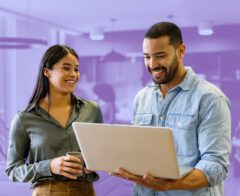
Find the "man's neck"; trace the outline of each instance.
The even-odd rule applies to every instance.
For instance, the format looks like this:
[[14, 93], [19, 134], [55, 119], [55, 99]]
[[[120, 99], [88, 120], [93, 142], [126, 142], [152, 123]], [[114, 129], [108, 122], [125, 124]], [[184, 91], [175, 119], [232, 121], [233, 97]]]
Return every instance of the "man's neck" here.
[[173, 80], [166, 84], [161, 84], [159, 87], [161, 92], [164, 97], [165, 97], [170, 90], [175, 87], [182, 82], [186, 74], [186, 70], [183, 66], [176, 74], [173, 79]]

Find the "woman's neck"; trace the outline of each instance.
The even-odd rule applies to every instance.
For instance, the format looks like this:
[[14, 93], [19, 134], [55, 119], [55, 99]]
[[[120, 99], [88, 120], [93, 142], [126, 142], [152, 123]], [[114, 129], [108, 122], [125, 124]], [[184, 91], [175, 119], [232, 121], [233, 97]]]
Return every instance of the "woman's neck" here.
[[41, 102], [45, 105], [46, 104], [50, 106], [52, 108], [56, 108], [70, 106], [71, 104], [71, 94], [65, 94], [67, 95], [54, 93], [51, 93], [47, 94], [40, 103], [41, 106]]

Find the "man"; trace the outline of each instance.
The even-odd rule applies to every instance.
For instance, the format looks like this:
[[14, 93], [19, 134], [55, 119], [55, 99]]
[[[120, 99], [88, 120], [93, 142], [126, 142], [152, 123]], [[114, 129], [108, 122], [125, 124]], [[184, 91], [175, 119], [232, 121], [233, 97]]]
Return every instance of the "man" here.
[[185, 54], [185, 45], [183, 44], [181, 31], [175, 24], [167, 22], [162, 22], [153, 25], [146, 33], [143, 42], [143, 50], [145, 66], [152, 77], [154, 83], [139, 91], [135, 98], [134, 113], [133, 123], [137, 125], [162, 126], [172, 127], [175, 142], [178, 162], [182, 166], [191, 166], [195, 168], [186, 176], [178, 180], [173, 180], [156, 178], [147, 173], [141, 177], [132, 174], [120, 168], [114, 175], [136, 182], [132, 195], [136, 196], [169, 196], [182, 195], [186, 196], [190, 195], [199, 196], [219, 196], [224, 195], [224, 180], [227, 174], [229, 163], [229, 158], [231, 149], [230, 105], [228, 100], [224, 94], [213, 85], [204, 80], [202, 80], [195, 74], [191, 68], [184, 67], [183, 62], [183, 58]]

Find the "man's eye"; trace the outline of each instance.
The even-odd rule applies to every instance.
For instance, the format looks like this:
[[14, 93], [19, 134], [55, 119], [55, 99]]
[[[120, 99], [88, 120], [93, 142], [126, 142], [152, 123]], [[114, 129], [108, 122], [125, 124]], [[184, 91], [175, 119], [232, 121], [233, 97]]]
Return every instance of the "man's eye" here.
[[75, 68], [74, 71], [77, 72], [79, 71], [79, 68]]
[[165, 58], [167, 56], [165, 55], [160, 55], [162, 56], [157, 56], [157, 58]]
[[150, 57], [148, 56], [144, 56], [144, 59], [150, 59]]

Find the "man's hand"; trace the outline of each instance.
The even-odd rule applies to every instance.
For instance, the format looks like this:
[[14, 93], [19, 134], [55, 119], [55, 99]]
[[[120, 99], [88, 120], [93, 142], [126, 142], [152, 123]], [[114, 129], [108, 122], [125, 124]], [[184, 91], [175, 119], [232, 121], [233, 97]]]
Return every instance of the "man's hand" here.
[[148, 173], [143, 176], [138, 176], [131, 173], [121, 168], [119, 168], [116, 173], [112, 173], [111, 175], [115, 176], [132, 181], [136, 183], [151, 189], [158, 191], [164, 191], [169, 190], [170, 186], [170, 184], [177, 180], [173, 180], [158, 178], [156, 178], [149, 174]]
[[138, 176], [131, 173], [121, 168], [119, 168], [116, 172], [111, 174], [112, 175], [135, 182], [136, 183], [146, 187], [157, 191], [178, 190], [191, 190], [201, 188], [208, 186], [209, 186], [208, 181], [206, 177], [203, 172], [198, 169], [194, 169], [187, 175], [179, 179], [175, 180], [158, 178], [154, 177], [148, 173], [143, 176]]

